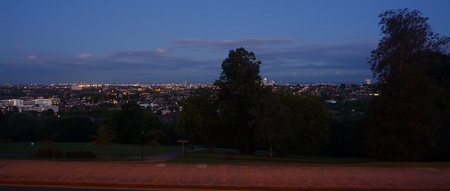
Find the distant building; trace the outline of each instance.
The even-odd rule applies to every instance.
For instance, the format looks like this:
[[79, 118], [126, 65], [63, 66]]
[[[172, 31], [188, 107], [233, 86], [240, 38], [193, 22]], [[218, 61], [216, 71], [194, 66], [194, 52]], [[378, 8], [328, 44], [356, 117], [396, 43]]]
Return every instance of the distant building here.
[[23, 104], [22, 105], [22, 100], [18, 99], [10, 99], [12, 100], [8, 100], [11, 106], [21, 107]]
[[57, 112], [59, 111], [59, 107], [57, 105], [53, 105], [51, 99], [41, 99], [43, 98], [36, 99], [32, 99], [28, 97], [24, 97], [20, 99], [1, 100], [2, 105], [0, 106], [5, 107], [9, 107], [13, 106], [17, 107], [20, 112], [25, 111], [34, 111], [41, 112], [45, 110], [51, 109]]
[[366, 80], [365, 78], [366, 84], [370, 85], [371, 83], [371, 79], [370, 78], [366, 78]]
[[71, 88], [71, 90], [81, 90], [81, 88], [82, 90], [81, 85], [72, 85]]
[[331, 100], [327, 100], [324, 102], [335, 104], [336, 102], [336, 101], [332, 99]]

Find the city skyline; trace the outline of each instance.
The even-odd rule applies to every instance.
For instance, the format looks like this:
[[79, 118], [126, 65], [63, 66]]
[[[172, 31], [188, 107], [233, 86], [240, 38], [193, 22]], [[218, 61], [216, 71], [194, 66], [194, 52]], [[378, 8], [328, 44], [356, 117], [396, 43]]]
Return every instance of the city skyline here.
[[373, 77], [366, 60], [380, 39], [379, 14], [386, 10], [407, 8], [411, 10], [417, 9], [426, 17], [433, 30], [441, 35], [449, 36], [450, 1], [268, 1], [103, 1], [58, 1], [51, 0], [39, 1], [18, 1], [0, 1], [0, 67], [0, 83], [12, 83], [19, 84], [40, 83], [44, 84], [55, 83], [161, 83], [182, 82], [187, 79], [191, 82], [212, 82], [220, 77], [222, 61], [228, 56], [228, 51], [241, 47], [256, 54], [256, 58], [262, 62], [260, 76], [276, 82], [303, 83], [327, 82], [332, 83], [365, 83], [365, 79]]

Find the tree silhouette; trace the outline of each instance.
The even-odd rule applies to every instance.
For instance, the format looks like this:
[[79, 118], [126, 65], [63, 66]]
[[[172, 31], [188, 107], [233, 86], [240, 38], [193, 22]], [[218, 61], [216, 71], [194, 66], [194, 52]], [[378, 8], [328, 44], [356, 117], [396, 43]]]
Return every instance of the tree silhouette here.
[[434, 103], [439, 96], [439, 89], [432, 79], [428, 75], [431, 65], [431, 58], [434, 52], [441, 52], [444, 45], [448, 43], [449, 39], [445, 37], [441, 37], [431, 29], [427, 22], [428, 18], [422, 17], [420, 12], [416, 10], [401, 9], [386, 11], [379, 15], [382, 37], [376, 49], [372, 51], [371, 57], [368, 61], [374, 76], [379, 80], [375, 86], [381, 95], [373, 99], [368, 112], [369, 117], [365, 124], [367, 128], [365, 146], [368, 154], [379, 159], [399, 161], [418, 161], [423, 159], [426, 153], [434, 149], [442, 128], [438, 111]]
[[94, 140], [93, 141], [94, 144], [101, 146], [105, 146], [107, 148], [108, 158], [108, 162], [110, 159], [110, 151], [109, 146], [116, 136], [116, 132], [113, 129], [113, 128], [107, 125], [104, 125], [100, 127], [98, 131], [98, 136], [93, 136]]
[[248, 123], [253, 119], [249, 111], [258, 105], [262, 91], [261, 78], [259, 74], [260, 70], [261, 61], [256, 61], [255, 53], [246, 51], [243, 47], [234, 50], [230, 50], [227, 58], [222, 63], [222, 72], [219, 79], [215, 81], [214, 85], [218, 88], [218, 107], [219, 113], [222, 119], [222, 124], [226, 131], [225, 137], [230, 140], [231, 143], [245, 153], [254, 153], [256, 146], [254, 139], [254, 129]]
[[303, 154], [306, 156], [314, 156], [319, 154], [321, 148], [323, 148], [329, 141], [331, 131], [330, 126], [333, 119], [333, 116], [325, 104], [321, 102], [317, 96], [311, 95], [296, 95], [288, 90], [278, 90], [277, 92], [281, 98], [283, 104], [287, 106], [290, 110], [290, 122], [293, 132], [294, 139], [291, 143], [291, 146], [294, 153]]
[[200, 88], [192, 91], [190, 97], [184, 100], [182, 109], [178, 123], [180, 133], [187, 133], [190, 143], [200, 145], [204, 145], [209, 146], [210, 152], [213, 152], [213, 148], [218, 145], [222, 141], [221, 137], [223, 132], [218, 123], [218, 115], [215, 102], [215, 96], [211, 90]]
[[273, 158], [273, 151], [275, 151], [278, 156], [286, 156], [287, 154], [289, 144], [293, 137], [293, 132], [289, 122], [290, 110], [286, 106], [282, 104], [279, 97], [275, 94], [270, 92], [266, 97], [262, 99], [259, 106], [251, 110], [250, 113], [253, 117], [253, 119], [250, 123], [255, 129], [255, 138], [256, 142], [263, 146], [267, 146], [269, 149], [269, 156]]

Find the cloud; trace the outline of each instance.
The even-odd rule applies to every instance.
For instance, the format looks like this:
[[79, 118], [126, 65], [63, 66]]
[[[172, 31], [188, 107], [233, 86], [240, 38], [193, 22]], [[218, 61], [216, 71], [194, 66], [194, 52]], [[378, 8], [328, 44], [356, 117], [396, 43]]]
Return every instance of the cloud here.
[[37, 60], [38, 58], [38, 57], [34, 55], [30, 55], [30, 57], [29, 55], [27, 59], [30, 60]]
[[89, 59], [94, 57], [90, 54], [82, 53], [83, 54], [80, 54], [79, 53], [78, 58], [83, 59]]
[[118, 58], [135, 57], [146, 58], [150, 58], [154, 59], [156, 57], [160, 57], [164, 56], [159, 53], [166, 53], [169, 51], [159, 48], [155, 51], [145, 50], [126, 50], [113, 52], [111, 55], [105, 57], [108, 58]]
[[361, 81], [368, 77], [373, 76], [369, 66], [366, 61], [370, 54], [371, 50], [375, 49], [378, 44], [374, 41], [369, 40], [359, 37], [354, 37], [360, 39], [359, 41], [355, 39], [339, 42], [333, 42], [301, 44], [295, 44], [294, 46], [280, 47], [272, 47], [266, 48], [259, 52], [255, 52], [257, 59], [262, 61], [261, 70], [261, 75], [270, 79], [284, 79], [283, 81], [299, 82], [303, 81], [310, 82], [350, 82]]
[[167, 53], [167, 50], [166, 50], [159, 48], [155, 51], [158, 53]]
[[[200, 71], [207, 73], [213, 71], [215, 74], [220, 68], [220, 59], [212, 61], [209, 59], [198, 57], [191, 57], [168, 54], [161, 54], [156, 51], [140, 50], [126, 50], [114, 52], [108, 56], [89, 61], [91, 69], [95, 69], [98, 67], [99, 70], [106, 67], [110, 70], [119, 70], [125, 73], [128, 71], [133, 71], [134, 76], [137, 70], [138, 72], [147, 71], [149, 75], [155, 71], [158, 72], [154, 75], [161, 75], [165, 72], [171, 73], [172, 75], [163, 76], [167, 78], [178, 73], [184, 73]], [[180, 76], [186, 76], [185, 74]]]
[[[82, 81], [119, 83], [124, 82], [140, 82], [144, 83], [161, 82], [179, 82], [189, 78], [192, 82], [196, 81], [211, 82], [220, 77], [221, 63], [227, 56], [228, 50], [243, 47], [256, 54], [256, 58], [262, 62], [260, 75], [270, 80], [296, 83], [303, 82], [332, 82], [337, 81], [352, 82], [372, 76], [369, 66], [366, 62], [366, 58], [370, 57], [370, 51], [376, 48], [376, 42], [359, 37], [352, 40], [310, 43], [306, 44], [292, 39], [274, 38], [247, 38], [224, 40], [180, 39], [173, 41], [174, 47], [169, 47], [170, 51], [160, 48], [153, 50], [121, 50], [113, 52], [106, 56], [94, 58], [90, 53], [79, 54], [77, 58], [47, 57], [43, 60], [34, 55], [29, 55], [27, 60], [38, 59], [40, 62], [24, 62], [22, 58], [28, 56], [24, 53], [20, 59], [2, 60], [0, 64], [7, 65], [11, 71], [22, 71], [34, 74], [37, 71], [44, 71], [51, 83], [50, 76], [55, 76], [55, 82], [71, 82]], [[26, 69], [21, 64], [11, 64], [14, 63], [23, 63], [29, 65]], [[67, 74], [62, 76], [56, 74]]]
[[296, 40], [287, 38], [240, 38], [242, 39], [222, 40], [213, 40], [191, 39], [177, 39], [173, 41], [179, 48], [192, 47], [207, 47], [213, 50], [217, 51], [228, 50], [237, 48], [241, 47], [245, 47], [249, 48], [250, 47], [257, 48], [261, 46], [288, 45], [296, 42]]
[[230, 40], [226, 40], [219, 42], [220, 44], [229, 45], [241, 45], [239, 44], [248, 45], [282, 45], [291, 44], [296, 42], [297, 41], [293, 39], [283, 38], [242, 38], [244, 39]]
[[311, 68], [334, 69], [365, 69], [369, 67], [365, 60], [370, 56], [370, 51], [377, 46], [376, 44], [363, 42], [361, 43], [327, 44], [306, 44], [293, 47], [274, 49], [265, 51], [259, 54], [259, 59], [268, 60], [268, 65], [275, 64], [282, 64], [285, 66], [289, 66], [300, 69]]

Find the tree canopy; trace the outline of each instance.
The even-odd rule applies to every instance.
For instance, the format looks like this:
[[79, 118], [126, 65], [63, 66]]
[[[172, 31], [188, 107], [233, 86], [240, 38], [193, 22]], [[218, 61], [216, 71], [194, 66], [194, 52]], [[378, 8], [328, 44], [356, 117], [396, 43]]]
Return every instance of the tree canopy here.
[[207, 89], [200, 88], [192, 91], [190, 96], [185, 100], [182, 105], [182, 109], [178, 123], [179, 127], [179, 131], [188, 135], [190, 143], [200, 145], [204, 145], [209, 146], [211, 152], [213, 152], [213, 147], [220, 144], [222, 133], [223, 133], [218, 123], [218, 115], [215, 103], [216, 99], [212, 91]]
[[219, 79], [215, 81], [214, 85], [218, 88], [218, 106], [219, 114], [222, 119], [223, 128], [227, 129], [227, 134], [225, 135], [231, 144], [238, 148], [245, 153], [254, 153], [256, 146], [254, 139], [254, 129], [249, 124], [253, 117], [249, 112], [250, 110], [258, 105], [262, 90], [261, 82], [261, 78], [259, 74], [260, 70], [261, 61], [256, 61], [255, 53], [246, 51], [243, 47], [234, 50], [230, 50], [227, 58], [222, 63], [222, 72]]
[[8, 121], [9, 125], [12, 130], [12, 141], [28, 141], [26, 142], [38, 141], [40, 137], [39, 135], [42, 131], [43, 125], [41, 120], [30, 112], [25, 112], [21, 113], [15, 113], [10, 117]]
[[114, 141], [120, 143], [129, 143], [127, 144], [140, 143], [142, 140], [142, 134], [147, 133], [147, 131], [154, 129], [161, 129], [161, 124], [158, 118], [154, 114], [147, 110], [141, 108], [140, 105], [133, 101], [129, 101], [129, 102], [122, 105], [121, 110], [113, 110], [104, 117], [101, 122], [101, 126], [105, 125], [110, 126], [115, 133], [116, 133]]
[[449, 42], [448, 38], [440, 36], [431, 29], [427, 22], [428, 18], [424, 17], [418, 10], [399, 9], [386, 11], [379, 15], [382, 36], [376, 49], [372, 51], [371, 57], [368, 61], [374, 76], [379, 80], [375, 86], [380, 93], [380, 96], [372, 100], [369, 110], [369, 117], [366, 124], [367, 129], [365, 146], [369, 155], [380, 159], [400, 161], [414, 161], [421, 160], [435, 147], [441, 133], [442, 126], [440, 120], [438, 111], [434, 103], [441, 93], [438, 87], [428, 74], [431, 68], [434, 53], [444, 51], [443, 46]]
[[289, 145], [293, 137], [293, 132], [291, 127], [289, 118], [290, 114], [289, 108], [282, 103], [279, 96], [276, 94], [269, 92], [266, 97], [262, 98], [259, 107], [253, 108], [250, 112], [253, 117], [252, 121], [250, 121], [250, 125], [254, 126], [255, 130], [255, 139], [258, 144], [262, 146], [266, 146], [269, 150], [269, 156], [272, 157], [273, 155], [273, 151], [275, 151], [277, 156], [283, 157], [287, 156], [289, 149]]
[[230, 51], [228, 56], [222, 63], [223, 72], [215, 84], [218, 93], [205, 89], [193, 90], [189, 98], [184, 101], [179, 122], [179, 130], [187, 134], [191, 143], [208, 145], [211, 147], [216, 145], [239, 149], [243, 153], [254, 153], [257, 148], [263, 147], [268, 148], [272, 157], [275, 150], [276, 156], [286, 157], [291, 151], [309, 156], [317, 155], [322, 147], [327, 143], [330, 135], [330, 124], [333, 118], [331, 113], [321, 101], [316, 96], [308, 95], [295, 95], [289, 90], [279, 89], [272, 87], [263, 86], [259, 73], [260, 61], [256, 61], [255, 53], [246, 51], [243, 47]]
[[302, 154], [306, 156], [314, 156], [319, 154], [321, 148], [322, 148], [329, 142], [330, 132], [330, 126], [333, 119], [333, 116], [325, 104], [320, 101], [317, 96], [311, 95], [296, 95], [287, 90], [279, 90], [278, 93], [281, 98], [283, 104], [287, 106], [290, 110], [290, 122], [294, 137], [294, 138], [291, 144], [292, 153]]

